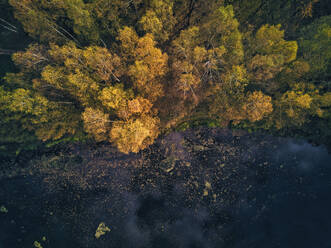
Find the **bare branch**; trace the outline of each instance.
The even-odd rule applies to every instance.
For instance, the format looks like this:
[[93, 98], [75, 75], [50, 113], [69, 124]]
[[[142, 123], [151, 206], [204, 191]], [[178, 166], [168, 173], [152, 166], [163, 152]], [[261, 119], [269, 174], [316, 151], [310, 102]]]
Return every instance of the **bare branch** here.
[[5, 20], [1, 18], [0, 19], [2, 21], [8, 25], [12, 28], [16, 30], [18, 29], [16, 27]]
[[5, 25], [0, 24], [0, 26], [1, 26], [8, 30], [13, 32], [17, 33], [19, 32], [15, 30], [10, 28], [10, 27], [5, 26]]
[[0, 54], [10, 55], [16, 52], [17, 51], [12, 50], [2, 49], [0, 47]]

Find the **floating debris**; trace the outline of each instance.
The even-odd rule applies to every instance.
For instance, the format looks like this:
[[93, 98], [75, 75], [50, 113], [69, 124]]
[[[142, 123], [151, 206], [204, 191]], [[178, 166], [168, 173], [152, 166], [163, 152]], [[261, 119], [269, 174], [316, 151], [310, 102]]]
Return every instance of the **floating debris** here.
[[35, 248], [43, 248], [43, 246], [41, 245], [42, 244], [37, 241], [33, 241], [35, 242], [33, 244]]
[[206, 181], [205, 183], [205, 187], [208, 189], [211, 189], [211, 185], [210, 182]]
[[1, 205], [0, 208], [0, 213], [8, 213], [8, 210], [5, 206]]
[[104, 222], [101, 222], [98, 227], [96, 231], [95, 236], [98, 240], [101, 236], [106, 234], [106, 232], [110, 232], [110, 228], [106, 226]]
[[172, 171], [175, 168], [176, 162], [178, 159], [173, 157], [170, 157], [166, 159], [162, 161], [161, 160], [160, 166], [164, 171], [168, 173]]

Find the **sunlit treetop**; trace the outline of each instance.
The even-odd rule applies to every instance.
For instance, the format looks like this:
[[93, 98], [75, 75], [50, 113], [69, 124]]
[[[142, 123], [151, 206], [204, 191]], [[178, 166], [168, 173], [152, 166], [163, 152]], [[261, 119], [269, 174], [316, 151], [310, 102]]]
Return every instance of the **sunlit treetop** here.
[[[25, 31], [34, 38], [34, 42], [23, 51], [16, 52], [12, 58], [20, 72], [5, 75], [5, 87], [1, 89], [1, 101], [6, 105], [3, 109], [26, 129], [35, 133], [38, 138], [44, 141], [84, 135], [99, 141], [108, 141], [116, 145], [121, 152], [137, 152], [151, 144], [166, 127], [173, 127], [182, 120], [202, 116], [215, 119], [222, 125], [271, 121], [276, 126], [293, 125], [305, 123], [311, 115], [326, 119], [329, 99], [325, 92], [301, 91], [293, 88], [294, 84], [305, 81], [309, 72], [327, 73], [329, 66], [329, 18], [309, 25], [299, 43], [287, 40], [281, 25], [267, 24], [252, 28], [246, 28], [237, 20], [234, 8], [223, 1], [204, 1], [168, 0], [98, 1], [66, 0], [60, 1], [8, 0], [13, 7], [15, 16], [22, 24]], [[303, 54], [298, 60], [296, 54]], [[279, 122], [279, 113], [283, 119]]]

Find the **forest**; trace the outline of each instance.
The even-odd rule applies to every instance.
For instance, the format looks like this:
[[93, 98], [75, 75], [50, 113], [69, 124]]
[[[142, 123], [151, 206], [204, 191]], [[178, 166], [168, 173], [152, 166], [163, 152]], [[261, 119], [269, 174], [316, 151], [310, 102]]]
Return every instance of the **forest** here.
[[23, 153], [30, 153], [38, 148], [74, 142], [94, 142], [113, 145], [123, 153], [136, 153], [151, 145], [158, 136], [173, 130], [180, 130], [201, 125], [224, 127], [254, 131], [259, 130], [278, 135], [305, 137], [315, 144], [324, 144], [330, 147], [331, 135], [331, 5], [325, 0], [147, 0], [0, 0], [0, 10], [4, 13], [0, 19], [1, 39], [5, 42], [9, 36], [21, 35], [26, 40], [0, 47], [0, 57], [11, 58], [12, 62], [1, 59], [0, 104], [0, 159], [12, 159]]
[[224, 248], [271, 247], [330, 248], [331, 218], [330, 178], [331, 174], [331, 0], [0, 0], [0, 247], [21, 248], [100, 248]]

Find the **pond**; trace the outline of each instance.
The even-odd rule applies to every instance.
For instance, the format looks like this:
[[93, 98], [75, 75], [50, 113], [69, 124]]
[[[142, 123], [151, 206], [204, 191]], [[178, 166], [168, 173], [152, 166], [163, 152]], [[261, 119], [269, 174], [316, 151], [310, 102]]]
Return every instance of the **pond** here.
[[92, 146], [84, 145], [72, 145], [68, 150], [51, 154], [46, 154], [27, 162], [26, 165], [8, 173], [3, 171], [0, 175], [0, 248], [31, 247], [150, 247], [299, 247], [330, 247], [331, 219], [329, 212], [331, 208], [331, 156], [324, 146], [315, 147], [302, 140], [280, 138], [258, 133], [251, 134], [241, 131], [233, 131], [221, 129], [200, 128], [183, 132], [174, 132], [158, 140], [154, 145], [138, 154], [123, 155], [107, 145]]

